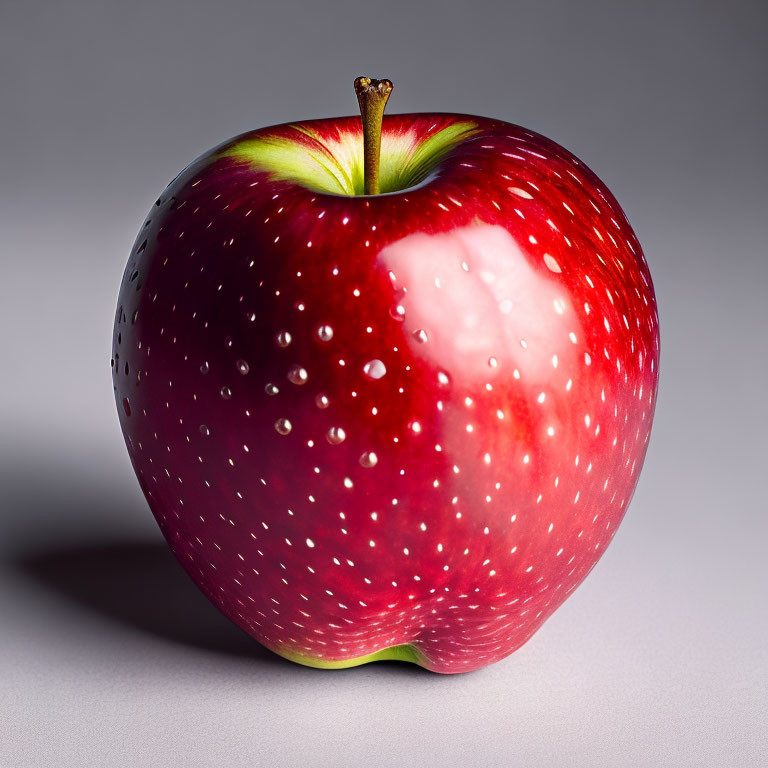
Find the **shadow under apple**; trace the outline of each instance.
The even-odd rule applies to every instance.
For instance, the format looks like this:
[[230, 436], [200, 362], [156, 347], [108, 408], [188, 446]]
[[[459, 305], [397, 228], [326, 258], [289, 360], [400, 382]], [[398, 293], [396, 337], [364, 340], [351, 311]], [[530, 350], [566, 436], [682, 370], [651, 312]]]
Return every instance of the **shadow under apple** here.
[[[201, 650], [288, 668], [310, 675], [353, 674], [362, 667], [333, 671], [313, 669], [294, 664], [267, 650], [221, 614], [195, 586], [164, 542], [114, 541], [47, 549], [25, 555], [15, 562], [17, 570], [38, 585], [65, 599], [79, 609], [86, 610], [119, 624], [171, 642]], [[398, 661], [379, 661], [373, 666], [409, 674], [430, 673], [416, 665]]]
[[110, 541], [101, 543], [44, 550], [25, 556], [16, 562], [18, 570], [39, 585], [84, 609], [121, 624], [172, 642], [207, 651], [285, 663], [260, 645], [228, 620], [197, 590], [165, 544], [142, 541]]

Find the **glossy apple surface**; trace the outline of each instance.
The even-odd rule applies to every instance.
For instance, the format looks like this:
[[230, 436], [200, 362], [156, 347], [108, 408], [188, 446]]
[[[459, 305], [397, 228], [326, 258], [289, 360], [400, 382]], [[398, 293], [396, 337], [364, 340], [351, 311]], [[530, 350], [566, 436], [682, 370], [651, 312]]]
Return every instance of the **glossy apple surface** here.
[[113, 377], [121, 424], [138, 479], [165, 537], [192, 579], [229, 618], [274, 652], [306, 664], [335, 668], [383, 658], [404, 658], [443, 674], [473, 670], [504, 658], [526, 641], [593, 568], [614, 535], [636, 486], [649, 438], [657, 386], [659, 339], [653, 286], [640, 246], [618, 203], [597, 177], [570, 153], [544, 137], [504, 122], [460, 115], [422, 114], [385, 117], [382, 142], [381, 196], [362, 196], [362, 141], [359, 117], [314, 121], [260, 130], [236, 138], [191, 163], [164, 191], [139, 234], [123, 278], [114, 330]]

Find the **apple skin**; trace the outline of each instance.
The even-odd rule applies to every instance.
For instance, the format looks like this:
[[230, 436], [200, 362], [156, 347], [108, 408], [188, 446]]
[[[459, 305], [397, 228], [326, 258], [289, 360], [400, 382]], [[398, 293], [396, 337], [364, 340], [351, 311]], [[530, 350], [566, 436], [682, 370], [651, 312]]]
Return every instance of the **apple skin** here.
[[[441, 674], [475, 670], [504, 658], [525, 643], [593, 568], [616, 532], [634, 491], [646, 452], [657, 392], [659, 339], [654, 289], [640, 245], [618, 203], [598, 178], [568, 151], [540, 135], [501, 121], [458, 115], [416, 114], [384, 117], [383, 140], [417, 143], [437, 127], [471, 120], [475, 132], [441, 157], [429, 177], [413, 188], [376, 196], [351, 196], [318, 191], [247, 162], [234, 149], [266, 136], [306, 141], [293, 125], [247, 133], [200, 157], [170, 183], [150, 212], [131, 253], [122, 283], [114, 328], [112, 375], [120, 420], [134, 470], [166, 540], [195, 583], [225, 615], [268, 648], [295, 661], [319, 667], [345, 667], [377, 659], [403, 658]], [[359, 117], [299, 123], [321, 142], [362, 145]]]

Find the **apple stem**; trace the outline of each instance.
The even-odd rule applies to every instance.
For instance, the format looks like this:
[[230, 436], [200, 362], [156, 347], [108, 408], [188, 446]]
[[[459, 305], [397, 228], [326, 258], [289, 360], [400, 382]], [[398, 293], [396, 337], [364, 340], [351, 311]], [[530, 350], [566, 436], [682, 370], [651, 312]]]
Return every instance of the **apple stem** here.
[[366, 77], [359, 77], [355, 79], [354, 85], [360, 108], [362, 120], [364, 147], [364, 194], [369, 195], [379, 194], [379, 172], [381, 141], [381, 132], [384, 110], [393, 86], [392, 82], [386, 79], [379, 80]]

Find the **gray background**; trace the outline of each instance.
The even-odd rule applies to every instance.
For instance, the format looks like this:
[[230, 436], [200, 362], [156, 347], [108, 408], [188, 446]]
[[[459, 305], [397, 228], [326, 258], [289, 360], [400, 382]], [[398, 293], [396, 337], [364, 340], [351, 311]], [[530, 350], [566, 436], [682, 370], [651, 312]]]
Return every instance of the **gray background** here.
[[[0, 227], [1, 438], [0, 584], [0, 766], [617, 766], [765, 766], [767, 738], [766, 579], [766, 331], [767, 325], [766, 2], [380, 2], [55, 2], [3, 2], [0, 8]], [[270, 656], [219, 615], [191, 585], [165, 547], [132, 474], [117, 423], [109, 374], [110, 334], [118, 285], [133, 237], [157, 194], [178, 170], [205, 149], [242, 130], [283, 121], [355, 112], [351, 81], [356, 74], [388, 76], [396, 82], [391, 111], [459, 111], [497, 116], [542, 132], [570, 148], [601, 176], [621, 201], [648, 255], [660, 303], [663, 348], [660, 399], [648, 459], [633, 505], [614, 543], [588, 580], [526, 647], [502, 663], [469, 676], [441, 677], [397, 664], [382, 664], [335, 673], [304, 669]]]

